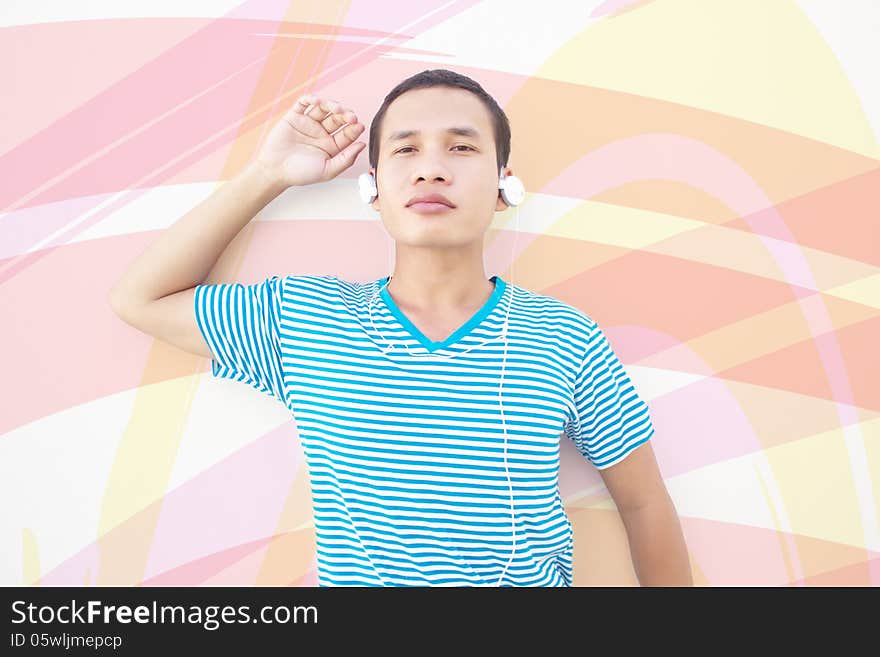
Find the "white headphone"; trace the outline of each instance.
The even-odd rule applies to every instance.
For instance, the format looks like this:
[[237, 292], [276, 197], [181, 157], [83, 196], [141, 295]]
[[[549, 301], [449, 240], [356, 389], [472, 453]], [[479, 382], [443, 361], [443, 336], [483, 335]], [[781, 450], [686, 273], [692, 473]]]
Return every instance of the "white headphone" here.
[[[513, 296], [513, 287], [507, 290], [508, 300], [505, 318], [500, 337], [504, 339], [504, 352], [499, 389], [499, 405], [504, 433], [504, 460], [510, 495], [511, 526], [513, 534], [513, 548], [510, 557], [495, 586], [500, 586], [516, 551], [516, 529], [514, 511], [513, 491], [508, 462], [508, 442], [506, 421], [504, 412], [502, 395], [508, 347], [508, 332], [510, 309]], [[514, 176], [502, 176], [499, 181], [499, 187], [503, 199], [508, 206], [516, 207], [522, 203], [525, 197], [525, 188], [520, 179]], [[364, 173], [359, 176], [358, 181], [359, 193], [364, 203], [369, 204], [377, 197], [376, 181], [370, 173]], [[387, 287], [392, 277], [390, 275], [384, 286], [375, 291], [368, 306], [368, 313], [373, 330], [389, 345], [389, 349], [385, 349], [368, 336], [386, 357], [393, 343], [389, 342], [376, 327], [371, 310], [381, 290]], [[440, 356], [432, 353], [424, 354], [413, 354], [407, 345], [403, 345], [411, 357], [421, 357], [450, 360], [466, 353], [475, 347], [491, 342], [493, 338], [488, 339], [467, 349], [459, 354], [451, 356]], [[517, 207], [515, 218], [516, 227], [511, 258], [511, 270], [519, 231], [519, 208]], [[489, 583], [480, 586], [491, 586]]]

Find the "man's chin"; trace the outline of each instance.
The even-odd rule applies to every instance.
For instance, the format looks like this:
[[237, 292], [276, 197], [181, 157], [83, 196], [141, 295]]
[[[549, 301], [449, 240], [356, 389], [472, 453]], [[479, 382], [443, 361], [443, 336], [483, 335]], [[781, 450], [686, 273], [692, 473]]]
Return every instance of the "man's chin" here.
[[429, 249], [457, 249], [475, 246], [481, 250], [485, 234], [473, 235], [462, 235], [455, 232], [432, 229], [427, 231], [409, 231], [405, 234], [394, 239], [398, 247]]

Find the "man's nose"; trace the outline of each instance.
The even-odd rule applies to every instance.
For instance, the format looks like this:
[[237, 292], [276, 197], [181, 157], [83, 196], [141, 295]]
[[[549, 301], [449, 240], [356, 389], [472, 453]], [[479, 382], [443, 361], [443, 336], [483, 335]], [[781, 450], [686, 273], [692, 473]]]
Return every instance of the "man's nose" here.
[[441, 180], [447, 182], [451, 181], [452, 177], [451, 172], [438, 156], [432, 154], [428, 154], [418, 159], [413, 171], [413, 181], [426, 180], [432, 181]]

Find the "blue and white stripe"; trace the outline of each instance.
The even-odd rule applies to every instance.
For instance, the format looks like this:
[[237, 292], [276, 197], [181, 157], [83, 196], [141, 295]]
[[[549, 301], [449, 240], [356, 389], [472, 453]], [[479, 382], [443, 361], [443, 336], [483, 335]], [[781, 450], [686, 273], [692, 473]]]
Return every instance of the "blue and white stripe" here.
[[[443, 342], [434, 342], [417, 331], [382, 287], [387, 277], [361, 285], [330, 276], [273, 276], [255, 285], [227, 284], [197, 286], [194, 305], [197, 322], [213, 354], [212, 375], [244, 382], [284, 403], [294, 415], [310, 472], [320, 585], [473, 586], [495, 584], [514, 552], [502, 586], [571, 586], [573, 533], [558, 490], [559, 438], [565, 434], [597, 469], [617, 463], [654, 434], [648, 407], [638, 394], [599, 326], [579, 310], [551, 297], [536, 294], [495, 277], [496, 291], [472, 318]], [[505, 432], [499, 407], [499, 383], [505, 344], [500, 332], [510, 303], [503, 396], [509, 470], [514, 492], [515, 546], [504, 454]]]

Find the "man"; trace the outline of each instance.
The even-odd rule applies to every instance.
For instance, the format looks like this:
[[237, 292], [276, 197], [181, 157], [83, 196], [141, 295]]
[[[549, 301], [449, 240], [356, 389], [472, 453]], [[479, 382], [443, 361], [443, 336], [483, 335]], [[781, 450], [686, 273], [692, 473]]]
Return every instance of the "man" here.
[[294, 414], [309, 468], [316, 530], [320, 585], [471, 586], [571, 586], [573, 535], [558, 490], [559, 436], [567, 436], [601, 474], [624, 520], [637, 575], [642, 585], [688, 585], [692, 583], [683, 534], [648, 441], [654, 432], [647, 404], [641, 400], [601, 329], [584, 313], [564, 303], [484, 274], [482, 240], [495, 212], [507, 208], [498, 180], [514, 174], [509, 166], [510, 128], [504, 112], [476, 81], [448, 70], [431, 70], [406, 79], [388, 94], [371, 124], [369, 155], [375, 190], [370, 203], [397, 244], [393, 274], [364, 284], [319, 275], [273, 276], [255, 285], [203, 283], [212, 265], [245, 223], [284, 189], [330, 180], [352, 165], [364, 146], [356, 113], [341, 104], [310, 95], [302, 97], [270, 134], [252, 166], [168, 230], [133, 266], [111, 294], [111, 303], [125, 322], [209, 359], [213, 376], [242, 381], [278, 399]]

